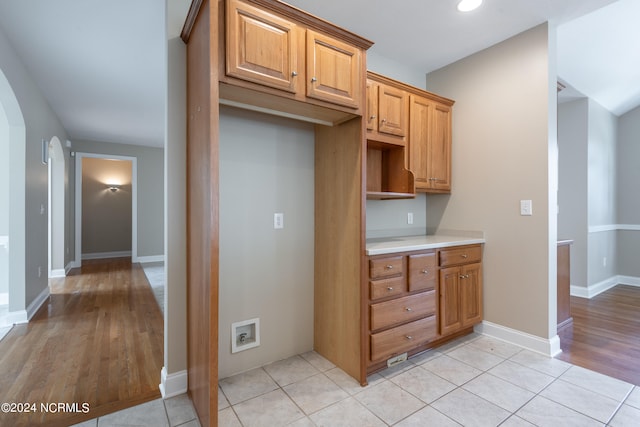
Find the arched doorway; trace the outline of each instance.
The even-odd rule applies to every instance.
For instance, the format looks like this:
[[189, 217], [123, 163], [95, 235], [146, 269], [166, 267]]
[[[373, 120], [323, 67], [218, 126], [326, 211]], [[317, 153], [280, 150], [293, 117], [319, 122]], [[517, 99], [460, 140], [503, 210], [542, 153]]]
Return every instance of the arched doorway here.
[[54, 136], [48, 144], [48, 210], [49, 214], [48, 221], [48, 277], [63, 277], [65, 273], [65, 174], [65, 163], [64, 152], [60, 140]]
[[0, 69], [0, 305], [0, 328], [8, 326], [14, 323], [26, 321], [25, 300], [25, 239], [24, 235], [25, 227], [25, 148], [26, 140], [24, 119], [16, 97], [4, 74]]

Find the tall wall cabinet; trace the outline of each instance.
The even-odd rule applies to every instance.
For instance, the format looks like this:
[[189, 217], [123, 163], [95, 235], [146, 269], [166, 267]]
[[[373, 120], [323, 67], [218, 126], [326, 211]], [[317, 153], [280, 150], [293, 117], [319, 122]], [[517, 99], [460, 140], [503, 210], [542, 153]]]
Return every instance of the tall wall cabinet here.
[[187, 47], [187, 77], [188, 247], [188, 363], [189, 391], [202, 425], [217, 425], [219, 232], [218, 217], [219, 196], [218, 155], [219, 103], [315, 122], [315, 237], [314, 348], [362, 383], [366, 379], [361, 344], [363, 332], [361, 311], [364, 304], [360, 288], [364, 270], [365, 208], [365, 123], [362, 118], [365, 101], [366, 52], [372, 42], [276, 0], [193, 0], [182, 35]]
[[[369, 262], [365, 249], [365, 209], [367, 197], [385, 198], [394, 191], [401, 197], [412, 197], [415, 191], [449, 192], [451, 101], [375, 74], [366, 72], [366, 52], [372, 42], [277, 0], [193, 0], [181, 37], [187, 45], [187, 163], [188, 244], [187, 249], [188, 308], [188, 363], [189, 393], [203, 425], [217, 425], [218, 348], [219, 203], [219, 104], [223, 104], [315, 122], [314, 349], [363, 384], [376, 363], [397, 352], [397, 344], [408, 335], [427, 343], [437, 331], [437, 300], [434, 251], [399, 260], [400, 264], [409, 275], [408, 287], [398, 288], [398, 302], [387, 294], [407, 276], [378, 274], [372, 270], [370, 291]], [[398, 305], [409, 301], [416, 306], [416, 312], [405, 310], [409, 318], [396, 318]]]

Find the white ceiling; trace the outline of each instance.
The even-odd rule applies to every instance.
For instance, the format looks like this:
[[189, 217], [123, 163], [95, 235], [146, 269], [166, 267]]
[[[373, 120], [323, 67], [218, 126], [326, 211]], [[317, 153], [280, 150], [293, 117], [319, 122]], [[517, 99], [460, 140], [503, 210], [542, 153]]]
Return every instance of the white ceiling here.
[[[0, 0], [0, 26], [69, 133], [70, 138], [156, 146], [163, 145], [166, 80], [164, 44], [165, 36], [165, 4], [160, 0]], [[383, 0], [288, 0], [291, 4], [370, 39], [375, 42], [372, 50], [378, 55], [427, 73], [483, 49], [548, 20], [558, 22], [559, 77], [580, 92], [590, 96], [616, 114], [622, 114], [640, 103], [639, 64], [640, 50], [636, 47], [640, 37], [640, 28], [635, 21], [640, 15], [640, 0], [485, 0], [481, 8], [466, 15], [456, 11], [457, 0], [405, 0], [398, 2]], [[179, 34], [190, 0], [167, 0], [169, 34], [173, 37]]]

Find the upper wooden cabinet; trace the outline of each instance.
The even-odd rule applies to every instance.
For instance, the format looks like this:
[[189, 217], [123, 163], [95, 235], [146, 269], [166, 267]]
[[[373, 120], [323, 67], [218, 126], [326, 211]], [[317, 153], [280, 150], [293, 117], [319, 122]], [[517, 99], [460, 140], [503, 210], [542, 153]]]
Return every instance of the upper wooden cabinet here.
[[292, 22], [253, 6], [236, 0], [231, 0], [228, 4], [227, 14], [226, 65], [226, 74], [238, 78], [294, 93], [298, 92], [299, 74], [301, 70], [300, 63], [304, 63], [304, 57], [299, 58], [301, 30]]
[[306, 95], [309, 97], [355, 108], [359, 107], [362, 95], [361, 50], [355, 47], [336, 39], [308, 29], [306, 35], [307, 42], [306, 55], [307, 72], [306, 77]]
[[367, 90], [367, 99], [366, 103], [367, 107], [366, 115], [367, 131], [367, 138], [372, 140], [400, 145], [406, 145], [408, 133], [409, 121], [409, 94], [403, 90], [382, 82], [386, 79], [369, 72], [366, 86]]
[[409, 168], [414, 174], [416, 191], [433, 192], [450, 192], [451, 188], [451, 106], [446, 104], [434, 101], [418, 95], [410, 95], [410, 140]]
[[404, 147], [404, 167], [413, 173], [415, 192], [446, 193], [451, 191], [451, 126], [453, 101], [369, 71], [367, 75], [366, 95], [366, 107], [367, 139], [379, 143]]
[[[312, 116], [328, 124], [336, 124], [362, 113], [365, 69], [365, 51], [372, 43], [281, 2], [262, 0], [227, 0], [224, 26], [226, 35], [226, 55], [223, 62], [225, 67], [220, 79], [223, 84], [231, 84], [233, 88], [221, 87], [221, 98], [246, 103], [252, 96], [251, 103], [257, 106], [282, 110], [293, 115]], [[324, 107], [349, 113], [339, 114], [323, 111], [317, 107]], [[282, 99], [275, 99], [269, 96], [274, 95], [297, 101], [297, 103], [283, 103]], [[234, 87], [254, 90], [250, 95]], [[256, 91], [264, 93], [261, 97]]]

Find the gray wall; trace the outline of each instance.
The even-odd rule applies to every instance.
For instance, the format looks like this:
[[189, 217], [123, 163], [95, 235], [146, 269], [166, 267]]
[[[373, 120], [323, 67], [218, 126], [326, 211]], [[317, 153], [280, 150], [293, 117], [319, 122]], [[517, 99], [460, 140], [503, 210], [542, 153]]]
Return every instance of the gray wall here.
[[9, 171], [10, 160], [9, 155], [9, 123], [0, 99], [0, 305], [4, 303], [4, 298], [8, 298], [9, 272], [9, 253], [8, 249], [9, 227], [9, 201], [10, 191], [9, 178], [10, 178]]
[[164, 148], [147, 147], [116, 143], [73, 140], [73, 147], [75, 151], [88, 153], [137, 157], [137, 173], [138, 197], [137, 210], [138, 216], [137, 253], [138, 257], [155, 257], [164, 255]]
[[[82, 245], [83, 257], [110, 257], [106, 255], [115, 253], [130, 252], [132, 248], [132, 162], [127, 160], [118, 160], [84, 157], [82, 161]], [[107, 188], [107, 184], [117, 184], [121, 187], [114, 192]]]
[[639, 165], [640, 155], [640, 106], [618, 118], [618, 140], [617, 187], [618, 194], [617, 207], [617, 221], [621, 228], [618, 232], [617, 268], [618, 274], [640, 278], [640, 263], [638, 257], [640, 250], [640, 169]]
[[617, 134], [617, 120], [615, 116], [590, 98], [588, 105], [588, 214], [589, 237], [587, 271], [588, 287], [609, 279], [616, 274], [616, 260], [617, 256], [616, 241], [616, 200], [617, 196], [616, 183], [616, 156]]
[[[311, 350], [313, 346], [314, 238], [314, 132], [311, 124], [221, 106], [220, 123], [220, 243], [219, 374], [221, 378], [297, 354]], [[231, 323], [260, 317], [261, 346], [231, 354]], [[277, 212], [284, 212], [284, 229], [274, 230], [273, 215]]]
[[[16, 97], [23, 120], [24, 128], [15, 111], [11, 111], [10, 123], [17, 135], [24, 132], [24, 136], [11, 141], [11, 171], [12, 181], [10, 201], [10, 209], [12, 213], [10, 252], [11, 277], [10, 284], [12, 297], [10, 301], [10, 311], [17, 311], [27, 309], [39, 295], [48, 292], [47, 267], [48, 262], [47, 235], [47, 166], [41, 163], [41, 139], [49, 140], [55, 135], [62, 141], [67, 140], [67, 135], [60, 122], [31, 78], [27, 70], [0, 29], [0, 67]], [[46, 210], [41, 214], [41, 205]]]
[[572, 239], [574, 242], [570, 249], [571, 257], [570, 272], [571, 282], [573, 286], [587, 287], [588, 231], [588, 139], [588, 101], [586, 98], [570, 102], [559, 104], [558, 109], [559, 182], [558, 201], [558, 239]]
[[[452, 179], [454, 186], [451, 196], [431, 196], [427, 202], [427, 219], [429, 227], [448, 229], [481, 230], [485, 232], [486, 244], [484, 250], [484, 319], [492, 324], [547, 339], [556, 336], [556, 303], [555, 296], [556, 270], [555, 253], [557, 225], [556, 205], [557, 173], [556, 152], [555, 32], [544, 24], [427, 75], [427, 89], [456, 101], [453, 119]], [[519, 201], [525, 199], [533, 200], [533, 216], [520, 216]]]

